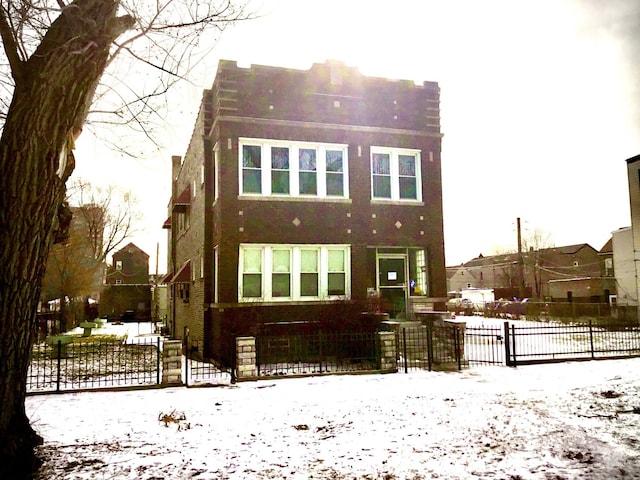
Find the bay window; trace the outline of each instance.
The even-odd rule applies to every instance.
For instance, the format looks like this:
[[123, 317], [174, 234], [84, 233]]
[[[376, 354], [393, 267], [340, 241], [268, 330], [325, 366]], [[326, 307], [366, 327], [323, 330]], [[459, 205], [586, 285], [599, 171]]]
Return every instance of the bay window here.
[[[350, 247], [345, 245], [267, 245], [241, 244], [239, 254], [239, 302], [260, 301], [299, 301], [343, 298], [350, 296]], [[263, 275], [264, 270], [270, 274]]]

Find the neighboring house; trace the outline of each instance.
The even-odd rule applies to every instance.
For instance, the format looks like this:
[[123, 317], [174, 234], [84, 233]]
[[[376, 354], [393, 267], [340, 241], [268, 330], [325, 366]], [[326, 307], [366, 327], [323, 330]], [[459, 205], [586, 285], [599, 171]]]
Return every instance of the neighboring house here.
[[474, 270], [466, 267], [463, 263], [460, 266], [446, 267], [447, 275], [447, 290], [449, 294], [455, 296], [456, 293], [465, 289], [476, 288], [485, 283], [493, 283], [491, 282], [487, 282], [483, 275], [483, 271], [477, 272], [478, 274], [476, 277]]
[[130, 243], [112, 255], [112, 264], [108, 266], [105, 281], [105, 285], [100, 304], [100, 315], [105, 315], [112, 319], [118, 319], [125, 315], [130, 318], [134, 317], [139, 320], [149, 320], [151, 315], [151, 285], [149, 281], [149, 255], [134, 244]]
[[636, 271], [634, 265], [634, 253], [632, 227], [625, 227], [612, 232], [613, 268], [615, 272], [616, 288], [616, 303], [619, 317], [624, 318], [632, 318], [637, 315], [638, 301], [638, 294], [636, 286]]
[[[633, 246], [633, 260], [635, 280], [635, 286], [634, 284], [635, 294], [631, 298], [640, 299], [640, 283], [638, 280], [640, 261], [640, 154], [626, 160], [627, 166], [627, 171], [629, 194], [631, 218], [631, 230]], [[640, 306], [636, 300], [637, 307], [636, 318], [640, 318]]]
[[151, 312], [153, 321], [166, 323], [168, 312], [168, 288], [166, 283], [164, 282], [165, 274], [159, 275], [155, 274], [150, 276], [150, 282], [152, 286], [152, 303]]
[[608, 242], [600, 252], [587, 244], [580, 244], [526, 251], [520, 254], [516, 253], [503, 254], [492, 256], [480, 256], [459, 266], [447, 267], [449, 278], [449, 292], [459, 291], [465, 288], [492, 288], [496, 290], [496, 297], [526, 297], [545, 298], [558, 301], [595, 302], [609, 303], [609, 296], [615, 294], [615, 281], [612, 270], [607, 272], [607, 265], [611, 266], [612, 251]]
[[357, 69], [335, 62], [313, 65], [308, 71], [264, 66], [239, 67], [233, 61], [220, 61], [212, 90], [206, 90], [185, 158], [173, 157], [172, 196], [165, 228], [169, 229], [169, 253], [167, 282], [170, 286], [170, 331], [179, 338], [188, 327], [192, 338], [203, 338], [210, 354], [226, 356], [236, 335], [247, 335], [267, 324], [294, 324], [333, 321], [337, 325], [358, 320], [363, 311], [380, 308], [394, 318], [404, 318], [409, 299], [420, 297], [422, 305], [443, 304], [446, 294], [442, 208], [439, 90], [438, 84], [365, 77]]

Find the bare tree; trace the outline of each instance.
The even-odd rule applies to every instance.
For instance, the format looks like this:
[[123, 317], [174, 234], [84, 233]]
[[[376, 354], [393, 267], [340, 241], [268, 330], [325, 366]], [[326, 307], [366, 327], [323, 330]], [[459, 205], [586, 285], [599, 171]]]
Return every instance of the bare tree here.
[[117, 186], [111, 185], [105, 188], [93, 185], [82, 179], [77, 179], [69, 187], [69, 203], [73, 205], [74, 215], [79, 217], [86, 232], [92, 254], [97, 261], [104, 262], [111, 253], [127, 239], [137, 233], [136, 224], [143, 217], [136, 207], [137, 200], [131, 191], [121, 191]]
[[135, 233], [135, 223], [142, 217], [136, 208], [136, 200], [130, 191], [120, 191], [115, 185], [104, 188], [94, 186], [81, 179], [76, 179], [68, 188], [70, 206], [73, 216], [69, 230], [68, 239], [53, 246], [48, 257], [46, 270], [43, 282], [41, 298], [45, 301], [53, 299], [59, 299], [60, 330], [68, 328], [67, 317], [85, 296], [89, 296], [100, 288], [104, 263], [108, 255]]
[[[73, 145], [83, 128], [95, 98], [101, 102], [93, 110], [104, 113], [104, 119], [134, 124], [142, 133], [151, 136], [145, 126], [145, 111], [151, 119], [157, 110], [151, 104], [175, 82], [187, 75], [194, 62], [191, 54], [198, 51], [198, 42], [226, 24], [244, 16], [242, 9], [235, 8], [231, 0], [196, 2], [189, 0], [159, 0], [153, 3], [134, 0], [55, 0], [0, 0], [0, 30], [4, 59], [0, 64], [0, 93], [7, 93], [0, 104], [0, 115], [4, 121], [0, 139], [0, 230], [3, 234], [0, 250], [0, 436], [0, 478], [16, 478], [16, 472], [32, 469], [35, 462], [34, 447], [43, 440], [32, 428], [25, 412], [26, 378], [31, 347], [36, 331], [35, 318], [47, 257], [54, 240], [62, 239], [70, 218], [64, 203], [66, 182], [74, 168]], [[140, 85], [156, 85], [144, 91], [132, 87], [130, 72], [109, 72], [109, 79], [122, 79], [120, 84], [101, 83], [105, 72], [116, 64], [118, 57], [149, 67], [156, 75], [149, 74]]]
[[545, 251], [555, 246], [550, 233], [536, 227], [531, 234], [523, 237], [524, 262], [525, 266], [531, 273], [534, 284], [534, 295], [539, 299], [542, 295], [542, 289], [544, 282], [544, 277], [542, 268], [545, 262]]

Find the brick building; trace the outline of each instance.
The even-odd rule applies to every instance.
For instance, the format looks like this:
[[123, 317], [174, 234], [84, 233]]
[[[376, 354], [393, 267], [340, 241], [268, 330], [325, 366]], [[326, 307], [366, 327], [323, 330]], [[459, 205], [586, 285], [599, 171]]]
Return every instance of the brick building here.
[[421, 304], [437, 304], [446, 298], [441, 176], [441, 141], [438, 84], [365, 77], [356, 69], [337, 62], [315, 64], [308, 71], [255, 65], [244, 69], [232, 61], [220, 61], [212, 89], [205, 91], [191, 141], [184, 157], [173, 157], [172, 194], [166, 227], [169, 231], [168, 283], [170, 287], [170, 333], [179, 338], [188, 326], [192, 338], [203, 338], [210, 354], [224, 361], [231, 337], [253, 333], [266, 325], [308, 325], [333, 321], [332, 328], [350, 328], [364, 318], [362, 312], [380, 309], [393, 318], [405, 318], [411, 298], [420, 298]]
[[558, 301], [595, 302], [609, 303], [609, 296], [615, 294], [615, 280], [613, 268], [613, 253], [610, 240], [599, 252], [588, 244], [579, 244], [525, 251], [520, 256], [517, 252], [490, 256], [480, 256], [458, 266], [447, 267], [448, 277], [448, 288], [451, 293], [469, 288], [494, 289], [502, 296], [508, 298], [515, 296], [542, 298]]
[[101, 315], [115, 320], [121, 318], [131, 320], [151, 320], [151, 285], [149, 281], [149, 255], [134, 244], [130, 243], [112, 255], [112, 263], [107, 268], [107, 272], [99, 309]]

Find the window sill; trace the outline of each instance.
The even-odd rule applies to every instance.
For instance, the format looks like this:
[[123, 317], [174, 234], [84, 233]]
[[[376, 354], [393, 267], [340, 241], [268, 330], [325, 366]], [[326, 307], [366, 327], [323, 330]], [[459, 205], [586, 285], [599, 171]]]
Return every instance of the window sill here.
[[332, 203], [340, 203], [351, 204], [352, 202], [351, 198], [333, 197], [322, 197], [300, 196], [294, 196], [272, 195], [268, 196], [260, 195], [245, 195], [238, 195], [238, 200], [253, 201], [266, 201], [289, 202], [309, 202]]
[[414, 200], [400, 200], [378, 199], [371, 199], [371, 204], [382, 205], [390, 205], [413, 206], [423, 206], [426, 204], [422, 201]]

